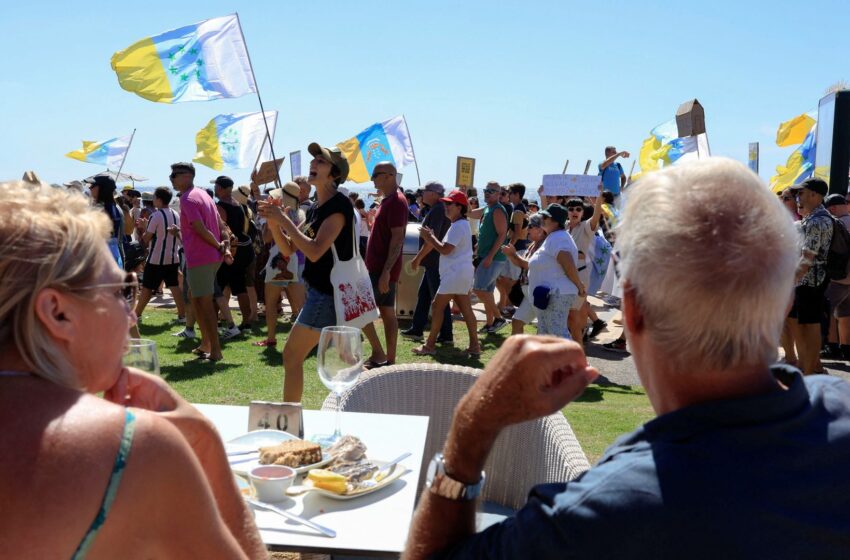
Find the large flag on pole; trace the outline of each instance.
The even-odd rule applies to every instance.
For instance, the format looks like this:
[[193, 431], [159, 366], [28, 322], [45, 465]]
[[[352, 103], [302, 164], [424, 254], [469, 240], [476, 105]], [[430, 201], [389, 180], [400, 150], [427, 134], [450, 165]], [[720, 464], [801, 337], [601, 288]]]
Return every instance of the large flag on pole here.
[[223, 98], [233, 98], [257, 92], [238, 18], [235, 14], [203, 21], [140, 40], [125, 49], [114, 54], [111, 60], [111, 65], [122, 88], [151, 101], [166, 103], [174, 103], [188, 101], [205, 101]]
[[101, 141], [82, 141], [82, 149], [67, 153], [66, 156], [70, 158], [85, 162], [104, 165], [108, 168], [119, 168], [125, 157], [129, 147], [131, 135]]
[[812, 175], [814, 170], [816, 150], [816, 142], [817, 126], [815, 123], [809, 130], [803, 142], [797, 149], [792, 152], [784, 166], [780, 165], [776, 167], [776, 174], [770, 179], [770, 187], [773, 192], [780, 192], [788, 187], [798, 183]]
[[[202, 129], [196, 135], [197, 152], [193, 161], [217, 170], [228, 169], [240, 169], [252, 167], [257, 160], [261, 150], [263, 161], [271, 159], [270, 146], [266, 139], [266, 130], [261, 111], [250, 113], [224, 114], [215, 117]], [[277, 111], [267, 111], [265, 115], [273, 141], [276, 125]]]
[[816, 123], [816, 119], [809, 115], [804, 113], [795, 117], [788, 121], [781, 123], [777, 131], [776, 142], [777, 146], [784, 147], [801, 144], [806, 138], [809, 132]]
[[372, 125], [352, 138], [337, 145], [348, 160], [350, 169], [348, 179], [356, 183], [362, 183], [370, 180], [373, 169], [378, 163], [385, 162], [393, 163], [399, 170], [415, 161], [412, 145], [406, 122], [402, 115], [397, 117]]

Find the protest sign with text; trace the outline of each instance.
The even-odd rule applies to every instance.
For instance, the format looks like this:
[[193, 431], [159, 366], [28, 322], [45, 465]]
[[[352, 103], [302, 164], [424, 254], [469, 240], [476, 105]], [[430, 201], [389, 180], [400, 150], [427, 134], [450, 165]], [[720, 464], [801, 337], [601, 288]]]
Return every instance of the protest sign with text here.
[[291, 178], [293, 179], [297, 176], [301, 175], [301, 154], [300, 150], [290, 153], [291, 173]]
[[544, 175], [542, 184], [543, 188], [542, 194], [548, 196], [587, 196], [594, 197], [599, 195], [599, 188], [601, 177], [597, 175], [555, 174]]
[[473, 188], [474, 182], [475, 158], [457, 156], [456, 179], [456, 189], [467, 190]]

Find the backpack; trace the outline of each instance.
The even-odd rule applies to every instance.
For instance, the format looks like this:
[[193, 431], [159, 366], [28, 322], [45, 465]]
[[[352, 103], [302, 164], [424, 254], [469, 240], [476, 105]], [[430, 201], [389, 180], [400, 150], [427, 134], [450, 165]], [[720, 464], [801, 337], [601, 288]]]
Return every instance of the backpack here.
[[842, 280], [850, 275], [850, 233], [842, 222], [832, 216], [833, 226], [833, 232], [832, 237], [827, 255], [825, 267], [827, 278], [831, 280]]

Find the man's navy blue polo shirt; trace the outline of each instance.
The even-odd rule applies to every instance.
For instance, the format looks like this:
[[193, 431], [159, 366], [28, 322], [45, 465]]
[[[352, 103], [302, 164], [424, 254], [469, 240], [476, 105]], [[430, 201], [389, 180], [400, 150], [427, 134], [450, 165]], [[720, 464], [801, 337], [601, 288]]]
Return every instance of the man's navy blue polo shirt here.
[[532, 489], [527, 503], [514, 517], [464, 541], [437, 558], [585, 558], [696, 559], [763, 558], [767, 559], [850, 558], [850, 384], [828, 376], [803, 377], [794, 369], [776, 365], [771, 372], [789, 388], [760, 396], [695, 405], [660, 416], [615, 442], [592, 469], [568, 484], [540, 485]]

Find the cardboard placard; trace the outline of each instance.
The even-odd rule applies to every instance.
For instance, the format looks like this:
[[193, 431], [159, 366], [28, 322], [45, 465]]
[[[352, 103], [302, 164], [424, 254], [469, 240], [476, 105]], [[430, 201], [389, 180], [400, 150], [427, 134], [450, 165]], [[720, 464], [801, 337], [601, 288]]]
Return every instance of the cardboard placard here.
[[475, 158], [457, 156], [456, 177], [456, 188], [464, 191], [474, 187]]
[[297, 176], [301, 175], [301, 154], [300, 150], [290, 153], [291, 173], [291, 178], [293, 179]]
[[257, 185], [261, 185], [273, 182], [277, 180], [279, 170], [285, 158], [281, 158], [273, 161], [266, 161], [261, 164], [259, 170], [255, 176], [254, 181]]
[[601, 182], [601, 177], [596, 175], [557, 174], [543, 175], [543, 187], [542, 194], [548, 196], [587, 196], [594, 197], [599, 196], [599, 186]]

